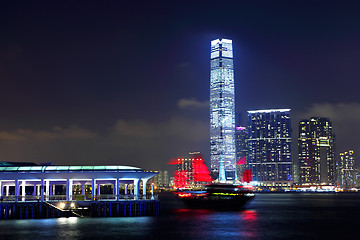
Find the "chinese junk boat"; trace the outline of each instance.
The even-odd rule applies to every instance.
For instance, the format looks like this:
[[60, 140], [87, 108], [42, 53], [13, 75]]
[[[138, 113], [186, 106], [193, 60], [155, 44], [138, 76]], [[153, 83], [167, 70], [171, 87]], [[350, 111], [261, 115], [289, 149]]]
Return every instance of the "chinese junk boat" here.
[[187, 191], [177, 192], [178, 195], [183, 201], [188, 208], [213, 209], [222, 209], [235, 210], [242, 209], [246, 203], [254, 197], [252, 190], [246, 185], [238, 185], [219, 183], [215, 183], [207, 185], [205, 191]]
[[[179, 190], [175, 192], [180, 199], [184, 202], [187, 208], [210, 209], [218, 209], [237, 210], [242, 209], [247, 202], [251, 200], [254, 196], [251, 185], [238, 185], [222, 183], [211, 183], [212, 179], [208, 170], [201, 156], [197, 158], [192, 159], [191, 163], [184, 161], [188, 161], [191, 159], [179, 159], [170, 161], [169, 164], [173, 164], [178, 166], [178, 169], [175, 173], [174, 182], [175, 188]], [[244, 173], [244, 181], [247, 182], [245, 178], [249, 175], [246, 170]], [[184, 169], [183, 165], [188, 166], [192, 166], [188, 169]], [[192, 189], [202, 189], [197, 191]]]

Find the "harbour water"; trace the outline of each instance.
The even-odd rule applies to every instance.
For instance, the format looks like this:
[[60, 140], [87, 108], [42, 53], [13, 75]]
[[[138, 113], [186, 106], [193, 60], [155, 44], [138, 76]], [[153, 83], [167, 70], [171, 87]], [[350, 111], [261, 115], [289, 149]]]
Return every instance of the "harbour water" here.
[[153, 217], [98, 218], [71, 218], [49, 219], [12, 220], [0, 221], [0, 239], [57, 239], [61, 240], [70, 239], [163, 239], [177, 240], [192, 239], [200, 240], [219, 239], [223, 240], [228, 239], [354, 239], [358, 237], [360, 210], [360, 194], [354, 193], [319, 193], [266, 193], [257, 195], [254, 200], [246, 206], [245, 210], [236, 211], [189, 210], [184, 208], [182, 202], [173, 196], [168, 194], [160, 195], [161, 205], [161, 215]]

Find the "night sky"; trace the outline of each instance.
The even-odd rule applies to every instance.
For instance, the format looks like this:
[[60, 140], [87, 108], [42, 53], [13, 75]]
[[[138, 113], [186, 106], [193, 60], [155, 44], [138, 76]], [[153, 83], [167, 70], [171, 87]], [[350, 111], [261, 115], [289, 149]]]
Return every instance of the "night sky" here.
[[314, 116], [329, 117], [334, 125], [337, 153], [351, 149], [359, 156], [360, 144], [360, 5], [353, 1], [145, 1], [68, 1], [2, 1], [0, 8], [0, 112], [0, 161], [21, 161], [70, 165], [103, 165], [110, 164], [138, 166], [150, 170], [165, 169], [170, 158], [184, 155], [189, 151], [200, 150], [209, 164], [209, 105], [210, 41], [217, 38], [233, 39], [237, 113], [242, 115], [242, 123], [246, 124], [248, 110], [275, 108], [290, 108], [293, 128], [293, 149], [297, 148], [297, 124], [300, 119]]

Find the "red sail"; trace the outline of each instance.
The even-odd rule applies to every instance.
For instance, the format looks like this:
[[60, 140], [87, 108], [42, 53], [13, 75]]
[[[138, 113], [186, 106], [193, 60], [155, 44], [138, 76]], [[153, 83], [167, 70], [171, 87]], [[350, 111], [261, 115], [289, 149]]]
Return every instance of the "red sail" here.
[[211, 178], [210, 173], [202, 158], [198, 158], [200, 159], [196, 159], [192, 162], [194, 175], [194, 181], [197, 182], [212, 182], [213, 179]]
[[246, 157], [242, 157], [241, 159], [240, 157], [237, 163], [237, 165], [242, 165], [246, 164]]
[[[200, 183], [209, 183], [213, 181], [210, 175], [210, 173], [202, 157], [198, 155], [195, 158], [187, 159], [182, 158], [172, 159], [167, 164], [174, 165], [178, 165], [177, 169], [174, 174], [174, 183], [173, 181], [174, 188], [184, 188], [191, 187]], [[187, 161], [191, 161], [188, 165]]]
[[252, 173], [251, 169], [248, 169], [244, 171], [243, 177], [243, 181], [248, 183], [252, 181]]
[[174, 187], [177, 188], [186, 188], [189, 184], [188, 179], [189, 181], [188, 173], [186, 171], [182, 170], [178, 171], [175, 171], [174, 175]]

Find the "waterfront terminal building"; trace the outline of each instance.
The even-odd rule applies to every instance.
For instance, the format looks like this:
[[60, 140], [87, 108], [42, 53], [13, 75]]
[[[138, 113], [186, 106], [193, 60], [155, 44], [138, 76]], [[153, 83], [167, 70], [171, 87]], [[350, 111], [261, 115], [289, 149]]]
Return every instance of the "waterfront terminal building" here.
[[[29, 165], [3, 162], [0, 165], [0, 177], [1, 217], [7, 217], [3, 213], [14, 206], [12, 203], [27, 203], [34, 202], [41, 203], [45, 202], [57, 208], [65, 208], [65, 204], [72, 204], [73, 207], [78, 206], [88, 206], [95, 202], [98, 203], [103, 202], [105, 205], [104, 211], [115, 211], [111, 207], [112, 203], [119, 203], [123, 201], [136, 201], [141, 205], [141, 201], [154, 200], [153, 191], [148, 191], [146, 186], [149, 179], [156, 175], [158, 172], [146, 171], [140, 168], [128, 166], [60, 166], [28, 164]], [[102, 210], [98, 210], [100, 215]]]

